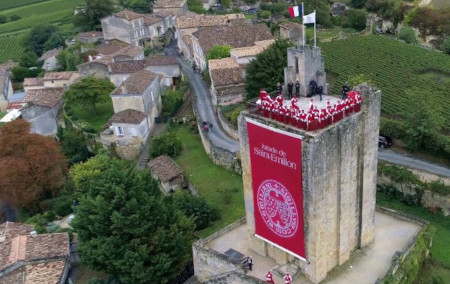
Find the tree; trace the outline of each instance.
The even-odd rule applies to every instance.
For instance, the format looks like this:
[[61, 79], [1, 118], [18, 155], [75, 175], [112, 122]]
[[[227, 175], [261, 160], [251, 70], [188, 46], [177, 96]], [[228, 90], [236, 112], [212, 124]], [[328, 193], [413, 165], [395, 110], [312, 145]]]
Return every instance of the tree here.
[[95, 29], [97, 25], [100, 25], [100, 19], [101, 19], [113, 13], [114, 9], [113, 4], [111, 0], [86, 0], [84, 10], [73, 17], [73, 22], [75, 26], [80, 28], [85, 31], [87, 31]]
[[21, 55], [21, 56], [19, 59], [19, 65], [23, 67], [29, 68], [30, 67], [35, 67], [37, 64], [38, 57], [37, 56], [33, 51], [28, 51]]
[[445, 53], [450, 55], [450, 37], [449, 37], [445, 39], [444, 44], [444, 51]]
[[177, 208], [183, 212], [185, 216], [193, 217], [195, 224], [195, 230], [201, 230], [207, 227], [213, 221], [217, 220], [219, 216], [218, 211], [207, 203], [203, 197], [197, 197], [187, 192], [179, 191], [172, 195], [175, 204]]
[[208, 60], [214, 59], [218, 59], [230, 57], [230, 51], [232, 48], [231, 46], [227, 45], [214, 45], [208, 52], [206, 58]]
[[25, 67], [18, 66], [11, 68], [11, 71], [13, 75], [13, 81], [16, 82], [21, 82], [27, 77], [37, 77], [44, 71], [40, 68], [35, 68], [30, 69]]
[[70, 107], [75, 106], [85, 107], [92, 106], [94, 110], [94, 114], [97, 115], [96, 104], [101, 103], [107, 103], [110, 99], [109, 95], [116, 87], [107, 79], [99, 79], [92, 77], [88, 77], [81, 80], [81, 81], [70, 86], [68, 90], [63, 95], [64, 100]]
[[413, 29], [409, 27], [404, 27], [400, 29], [398, 36], [399, 38], [407, 43], [417, 43], [417, 41], [418, 41], [415, 33]]
[[43, 55], [45, 44], [50, 37], [57, 31], [57, 27], [52, 25], [39, 25], [33, 28], [32, 28], [28, 34], [24, 39], [25, 43], [28, 48], [39, 56]]
[[263, 88], [270, 92], [274, 90], [277, 82], [283, 82], [284, 78], [284, 68], [287, 63], [287, 48], [293, 45], [285, 40], [277, 40], [277, 41], [261, 53], [257, 55], [256, 59], [250, 62], [247, 68], [247, 73], [245, 89], [247, 94], [248, 99], [255, 97], [259, 94], [259, 90]]
[[150, 147], [150, 153], [151, 157], [156, 157], [162, 155], [167, 155], [173, 157], [177, 156], [181, 152], [182, 148], [181, 142], [178, 138], [174, 132], [167, 132], [163, 134], [152, 139]]
[[62, 151], [69, 160], [69, 164], [71, 165], [86, 161], [90, 154], [88, 149], [86, 145], [86, 140], [83, 134], [83, 132], [76, 129], [68, 130], [64, 132], [61, 145]]
[[36, 134], [30, 132], [30, 124], [24, 120], [19, 119], [5, 124], [2, 128], [0, 138], [0, 199], [5, 201], [15, 206], [21, 206], [33, 211], [37, 210], [38, 202], [47, 197], [54, 196], [61, 188], [64, 184], [67, 167], [67, 162], [65, 158], [59, 150], [58, 144], [52, 139]]
[[363, 31], [366, 27], [366, 20], [367, 14], [365, 10], [355, 9], [350, 9], [347, 14], [345, 18], [344, 25], [344, 27], [350, 27], [358, 31]]
[[74, 50], [70, 48], [67, 51], [67, 49], [60, 52], [56, 55], [56, 59], [57, 59], [59, 65], [61, 65], [62, 69], [66, 71], [76, 71], [77, 69], [77, 65], [82, 63], [82, 59], [76, 54], [75, 50]]
[[152, 11], [152, 6], [154, 2], [154, 0], [120, 0], [121, 5], [126, 8], [128, 8], [136, 12], [141, 13], [151, 13]]
[[330, 12], [331, 10], [329, 5], [328, 0], [303, 0], [305, 1], [300, 1], [304, 3], [305, 10], [304, 13], [305, 15], [313, 12], [313, 10], [316, 10], [316, 19], [318, 24], [327, 27], [333, 26], [331, 25]]
[[76, 216], [72, 223], [78, 234], [80, 242], [79, 252], [82, 256], [82, 263], [95, 270], [104, 271], [115, 276], [123, 283], [166, 283], [178, 273], [191, 258], [190, 254], [193, 228], [193, 221], [182, 214], [175, 206], [172, 199], [162, 197], [157, 184], [148, 171], [138, 171], [132, 166], [127, 168], [125, 162], [115, 159], [110, 159], [107, 168], [89, 180], [87, 191], [79, 201]]
[[357, 9], [361, 9], [364, 8], [367, 0], [351, 0], [350, 4], [353, 8]]

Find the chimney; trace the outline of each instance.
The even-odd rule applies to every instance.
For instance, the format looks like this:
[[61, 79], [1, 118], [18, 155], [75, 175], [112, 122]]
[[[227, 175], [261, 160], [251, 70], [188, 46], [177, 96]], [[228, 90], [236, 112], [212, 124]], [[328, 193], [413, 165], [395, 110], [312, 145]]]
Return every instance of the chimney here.
[[126, 86], [124, 85], [122, 85], [121, 88], [123, 94], [126, 94], [127, 92]]

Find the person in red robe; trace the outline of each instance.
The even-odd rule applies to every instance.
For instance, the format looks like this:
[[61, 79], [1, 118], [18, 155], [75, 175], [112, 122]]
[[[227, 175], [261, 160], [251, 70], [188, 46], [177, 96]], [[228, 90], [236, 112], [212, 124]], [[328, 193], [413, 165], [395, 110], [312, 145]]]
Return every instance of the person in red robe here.
[[283, 278], [285, 284], [291, 284], [292, 282], [292, 278], [288, 272]]
[[269, 283], [274, 284], [273, 276], [271, 272], [272, 271], [268, 271], [266, 275], [266, 282]]
[[294, 95], [293, 99], [291, 101], [291, 108], [299, 109], [298, 104], [298, 100], [296, 95]]

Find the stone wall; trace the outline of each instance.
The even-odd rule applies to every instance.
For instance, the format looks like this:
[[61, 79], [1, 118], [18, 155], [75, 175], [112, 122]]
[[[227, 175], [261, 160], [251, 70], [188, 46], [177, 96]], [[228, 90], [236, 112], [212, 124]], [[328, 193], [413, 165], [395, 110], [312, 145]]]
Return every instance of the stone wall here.
[[229, 124], [226, 119], [223, 115], [220, 110], [218, 111], [217, 112], [218, 116], [218, 120], [223, 130], [231, 137], [236, 140], [239, 140], [239, 135], [237, 131], [237, 129], [233, 128], [232, 125]]
[[306, 255], [307, 262], [298, 259], [294, 261], [299, 265], [311, 282], [317, 283], [323, 280], [332, 268], [347, 261], [354, 249], [361, 248], [373, 241], [374, 235], [377, 158], [377, 139], [379, 128], [379, 120], [381, 93], [366, 85], [361, 85], [357, 88], [362, 92], [363, 102], [361, 112], [352, 115], [339, 122], [324, 129], [313, 132], [309, 132], [246, 112], [241, 113], [238, 124], [239, 130], [245, 202], [251, 249], [261, 255], [270, 257], [280, 264], [293, 260], [294, 257], [277, 248], [253, 236], [255, 232], [252, 181], [247, 130], [245, 116], [264, 124], [303, 136], [302, 149], [303, 208], [304, 216], [304, 228]]

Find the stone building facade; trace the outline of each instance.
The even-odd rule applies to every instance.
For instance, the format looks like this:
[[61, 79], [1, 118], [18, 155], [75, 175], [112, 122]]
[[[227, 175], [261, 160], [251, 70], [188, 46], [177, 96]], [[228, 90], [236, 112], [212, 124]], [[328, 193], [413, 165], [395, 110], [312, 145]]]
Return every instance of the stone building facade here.
[[[377, 175], [377, 138], [379, 130], [379, 123], [381, 92], [366, 85], [358, 86], [363, 98], [362, 110], [324, 129], [312, 132], [302, 130], [253, 114], [244, 112], [239, 119], [239, 130], [243, 179], [249, 243], [252, 250], [260, 255], [272, 258], [279, 264], [287, 263], [296, 264], [312, 283], [318, 283], [325, 279], [329, 271], [349, 260], [352, 250], [368, 246], [374, 240], [376, 183]], [[307, 261], [303, 261], [284, 251], [260, 239], [255, 237], [254, 206], [247, 126], [245, 120], [247, 116], [258, 122], [302, 136], [302, 178], [304, 235]]]

